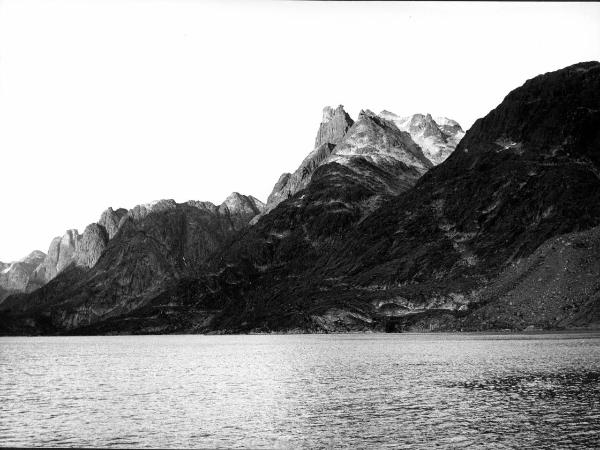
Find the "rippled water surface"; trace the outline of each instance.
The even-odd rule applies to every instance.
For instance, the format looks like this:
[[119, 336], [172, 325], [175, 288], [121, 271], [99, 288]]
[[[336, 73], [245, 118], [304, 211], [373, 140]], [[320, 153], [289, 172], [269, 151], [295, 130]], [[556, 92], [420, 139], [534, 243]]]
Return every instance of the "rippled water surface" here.
[[600, 446], [600, 334], [494, 335], [432, 334], [356, 335], [175, 336], [62, 337], [0, 338], [0, 446], [220, 447], [285, 448], [310, 447], [388, 447], [425, 448], [437, 447], [536, 448], [596, 448]]

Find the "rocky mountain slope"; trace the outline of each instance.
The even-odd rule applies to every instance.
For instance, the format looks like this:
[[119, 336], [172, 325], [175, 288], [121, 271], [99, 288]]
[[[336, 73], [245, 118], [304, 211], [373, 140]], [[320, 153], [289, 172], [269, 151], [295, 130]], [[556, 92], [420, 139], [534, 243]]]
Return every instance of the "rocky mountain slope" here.
[[79, 234], [78, 230], [74, 229], [67, 230], [63, 236], [55, 237], [52, 241], [44, 259], [34, 270], [24, 291], [30, 292], [46, 284], [72, 263], [82, 267], [91, 267], [96, 263], [108, 242], [117, 232], [120, 221], [128, 211], [120, 207], [116, 212], [110, 207], [102, 213], [99, 221], [87, 226], [83, 234]]
[[75, 249], [67, 253], [70, 262], [48, 283], [29, 295], [12, 295], [0, 304], [1, 309], [13, 315], [27, 311], [27, 316], [41, 313], [35, 326], [42, 326], [48, 320], [62, 328], [74, 328], [90, 324], [101, 319], [120, 315], [139, 307], [179, 278], [194, 271], [200, 263], [240, 230], [253, 216], [261, 211], [264, 205], [255, 198], [234, 193], [220, 207], [208, 202], [191, 201], [180, 205], [172, 200], [163, 200], [135, 207], [124, 214], [119, 221], [116, 234], [110, 240], [107, 229], [99, 224], [91, 224], [80, 238], [76, 233], [66, 233], [73, 240], [61, 239], [58, 248], [58, 261], [64, 261], [59, 257], [64, 248]]
[[[447, 159], [435, 167], [409, 133], [401, 130], [394, 120], [364, 110], [353, 124], [341, 110], [327, 111], [317, 137], [318, 148], [297, 172], [277, 183], [284, 194], [270, 203], [270, 213], [259, 215], [251, 227], [237, 227], [230, 209], [199, 202], [176, 204], [170, 200], [130, 210], [92, 269], [72, 264], [44, 287], [28, 295], [12, 296], [0, 304], [0, 328], [9, 333], [78, 333], [233, 332], [382, 330], [466, 330], [582, 327], [600, 326], [596, 283], [600, 218], [600, 63], [591, 61], [535, 77], [510, 93], [499, 106], [474, 124]], [[423, 127], [415, 125], [425, 138], [440, 136], [426, 115]], [[440, 132], [460, 131], [450, 120], [433, 121]], [[250, 218], [254, 207], [246, 203], [244, 217]]]
[[[312, 180], [317, 188], [312, 190], [317, 198], [310, 196], [302, 201], [300, 220], [313, 219], [314, 224], [298, 224], [300, 230], [305, 229], [329, 239], [326, 230], [320, 230], [324, 224], [334, 230], [339, 227], [343, 228], [359, 220], [372, 210], [383, 200], [411, 187], [432, 165], [408, 134], [400, 131], [394, 124], [381, 118], [369, 111], [362, 111], [357, 121], [353, 122], [340, 106], [335, 110], [325, 108], [323, 121], [317, 134], [318, 148], [308, 156], [303, 166], [291, 177], [286, 198], [294, 194]], [[49, 253], [50, 266], [54, 268], [61, 254], [67, 254], [76, 266], [83, 268], [93, 267], [92, 274], [103, 267], [98, 255], [105, 254], [110, 258], [111, 247], [101, 224], [93, 224], [85, 232], [95, 239], [85, 239], [78, 235], [71, 239], [56, 240], [57, 252], [52, 247]], [[213, 235], [230, 237], [241, 230], [254, 216], [257, 221], [266, 206], [257, 200], [234, 193], [219, 207], [199, 202], [195, 205], [226, 221], [226, 225], [231, 227]], [[127, 303], [131, 309], [136, 309], [148, 299], [180, 277], [189, 276], [193, 271], [202, 272], [197, 266], [202, 263], [204, 258], [196, 259], [183, 271], [150, 269], [162, 275], [154, 277], [152, 288], [143, 283], [130, 294], [121, 291], [111, 294], [120, 297], [119, 304]], [[68, 298], [79, 298], [81, 287], [75, 292], [57, 281], [42, 289], [32, 297], [11, 299], [2, 306], [6, 309], [22, 311], [33, 305], [59, 303]], [[76, 323], [63, 317], [52, 319], [70, 327], [99, 320], [104, 314], [84, 317], [78, 309]], [[120, 267], [113, 262], [110, 277], [122, 278], [123, 273], [128, 273], [135, 260], [126, 260]], [[148, 208], [141, 205], [124, 216], [145, 217]], [[225, 239], [218, 239], [218, 243], [211, 243], [205, 256], [220, 248]], [[121, 247], [131, 246], [132, 234], [121, 237]], [[58, 244], [64, 241], [70, 245], [71, 253], [63, 251]], [[141, 241], [138, 251], [143, 254], [150, 241]], [[73, 286], [73, 276], [66, 275], [61, 280]], [[120, 315], [124, 309], [113, 312], [106, 311], [106, 315]], [[144, 299], [136, 304], [131, 298], [140, 295]], [[109, 294], [94, 290], [94, 298]], [[120, 219], [116, 229], [123, 229], [124, 219]], [[102, 289], [106, 289], [109, 281], [101, 280]], [[52, 273], [52, 277], [63, 268], [64, 263]], [[74, 279], [83, 278], [79, 270]], [[278, 203], [270, 198], [272, 208]], [[156, 205], [150, 206], [156, 212]], [[99, 263], [93, 268], [96, 259]]]
[[[476, 330], [506, 328], [598, 326], [597, 301], [592, 282], [575, 290], [582, 260], [599, 259], [591, 240], [569, 263], [550, 264], [541, 277], [526, 269], [540, 259], [535, 253], [558, 239], [570, 240], [569, 233], [585, 233], [600, 224], [600, 184], [598, 160], [600, 139], [600, 63], [590, 61], [536, 77], [509, 94], [499, 106], [473, 125], [450, 158], [421, 177], [415, 187], [390, 198], [369, 214], [363, 216], [357, 202], [369, 196], [369, 187], [346, 166], [333, 161], [319, 166], [306, 187], [278, 205], [245, 234], [214, 256], [206, 272], [156, 299], [156, 306], [170, 312], [170, 321], [162, 322], [166, 330], [183, 329], [206, 332], [213, 330], [233, 332], [286, 330], [333, 331], [373, 329], [384, 330]], [[138, 311], [127, 318], [140, 331], [160, 321], [148, 311]], [[553, 281], [538, 299], [528, 285], [540, 278]], [[181, 302], [185, 310], [203, 321], [186, 320], [164, 301]], [[104, 331], [125, 326], [123, 321], [104, 324]], [[530, 292], [517, 307], [513, 296]]]

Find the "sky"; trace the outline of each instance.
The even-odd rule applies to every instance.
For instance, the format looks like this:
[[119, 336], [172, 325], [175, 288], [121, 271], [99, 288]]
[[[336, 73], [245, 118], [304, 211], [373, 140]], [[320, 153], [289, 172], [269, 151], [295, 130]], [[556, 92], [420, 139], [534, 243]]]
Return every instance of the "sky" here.
[[383, 3], [228, 1], [52, 1], [0, 1], [0, 172], [2, 212], [0, 219], [0, 261], [17, 260], [36, 248], [46, 252], [52, 238], [73, 227], [83, 232], [108, 206], [129, 208], [161, 198], [207, 200], [219, 205], [233, 190], [265, 200], [281, 173], [294, 171], [313, 146], [324, 106], [342, 104], [354, 119], [361, 109], [389, 110], [400, 115], [423, 113], [454, 118], [466, 129], [500, 103], [507, 93], [537, 75], [583, 61], [600, 60], [600, 3]]

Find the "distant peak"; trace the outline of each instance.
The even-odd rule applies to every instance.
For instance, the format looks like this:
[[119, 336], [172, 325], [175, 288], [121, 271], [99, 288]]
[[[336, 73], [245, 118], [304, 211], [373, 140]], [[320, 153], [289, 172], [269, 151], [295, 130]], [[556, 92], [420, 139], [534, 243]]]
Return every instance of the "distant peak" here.
[[246, 196], [234, 191], [225, 199], [221, 206], [225, 206], [229, 208], [229, 210], [233, 212], [234, 210], [239, 209], [243, 205], [251, 204], [253, 203], [250, 198]]
[[361, 110], [359, 114], [359, 119], [362, 118], [366, 117], [373, 118], [377, 116], [374, 112], [369, 109], [363, 109], [365, 110]]
[[387, 116], [398, 117], [399, 117], [398, 115], [390, 111], [384, 109], [378, 114], [383, 117]]

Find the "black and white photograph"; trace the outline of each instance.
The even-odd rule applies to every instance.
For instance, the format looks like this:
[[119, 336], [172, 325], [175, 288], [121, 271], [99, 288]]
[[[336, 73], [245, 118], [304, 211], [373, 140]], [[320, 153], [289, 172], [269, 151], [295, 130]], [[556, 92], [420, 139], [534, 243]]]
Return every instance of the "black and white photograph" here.
[[468, 2], [201, 0], [0, 0], [0, 448], [193, 449], [600, 449], [600, 2]]

